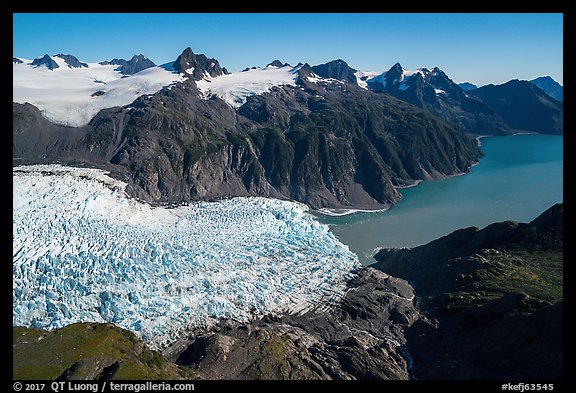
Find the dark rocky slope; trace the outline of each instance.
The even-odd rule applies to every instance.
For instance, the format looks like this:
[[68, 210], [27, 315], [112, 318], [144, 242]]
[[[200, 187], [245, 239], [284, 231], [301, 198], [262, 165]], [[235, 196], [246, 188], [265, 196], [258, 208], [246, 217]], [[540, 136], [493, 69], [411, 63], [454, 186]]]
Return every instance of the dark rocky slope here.
[[45, 54], [44, 56], [36, 58], [30, 63], [32, 66], [39, 67], [43, 65], [50, 70], [53, 70], [59, 68], [59, 66], [49, 55]]
[[80, 62], [75, 56], [68, 54], [56, 54], [55, 57], [58, 57], [63, 59], [69, 68], [88, 68], [88, 64], [83, 62]]
[[502, 85], [488, 85], [468, 92], [469, 95], [482, 102], [496, 112], [506, 123], [511, 128], [518, 131], [529, 131], [550, 134], [563, 134], [563, 105], [547, 94], [534, 84], [528, 81], [512, 80]]
[[[41, 162], [81, 163], [106, 168], [130, 184], [128, 191], [134, 196], [153, 203], [178, 203], [217, 197], [258, 195], [301, 201], [312, 207], [349, 207], [380, 208], [395, 202], [401, 197], [394, 188], [416, 181], [444, 177], [468, 171], [470, 165], [479, 159], [481, 153], [476, 143], [460, 129], [411, 105], [389, 96], [369, 92], [349, 83], [311, 83], [306, 79], [306, 66], [300, 70], [299, 87], [286, 86], [274, 88], [268, 93], [252, 97], [236, 111], [219, 98], [201, 99], [193, 79], [176, 84], [153, 95], [140, 97], [129, 106], [102, 110], [86, 127], [71, 128], [54, 125], [43, 118], [36, 108], [28, 104], [13, 104], [13, 150], [14, 164]], [[194, 79], [226, 72], [213, 60], [187, 50], [174, 63], [174, 68], [191, 70]]]
[[413, 324], [407, 333], [408, 349], [414, 360], [413, 372], [418, 379], [518, 379], [535, 380], [562, 379], [563, 372], [563, 206], [559, 204], [552, 207], [530, 223], [524, 224], [509, 221], [493, 224], [481, 230], [474, 228], [463, 229], [425, 245], [411, 249], [383, 249], [375, 256], [379, 262], [374, 266], [392, 275], [406, 279], [414, 286], [418, 301], [418, 309], [423, 310], [426, 317]]

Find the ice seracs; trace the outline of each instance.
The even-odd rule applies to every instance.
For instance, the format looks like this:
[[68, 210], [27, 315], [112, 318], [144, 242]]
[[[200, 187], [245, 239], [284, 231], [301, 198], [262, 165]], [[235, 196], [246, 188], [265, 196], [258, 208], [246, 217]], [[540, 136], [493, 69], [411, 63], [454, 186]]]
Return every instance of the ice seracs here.
[[314, 307], [326, 299], [337, 299], [344, 294], [345, 281], [359, 264], [358, 259], [328, 231], [328, 227], [313, 220], [305, 206], [297, 203], [261, 198], [237, 198], [211, 203], [197, 203], [172, 209], [154, 208], [126, 197], [124, 191], [126, 184], [111, 178], [99, 170], [63, 167], [56, 165], [38, 165], [13, 168], [13, 324], [48, 329], [56, 328], [78, 321], [112, 322], [134, 332], [155, 348], [162, 348], [183, 335], [187, 330], [205, 323], [211, 318], [224, 317], [247, 320], [254, 316], [283, 311], [299, 312]]

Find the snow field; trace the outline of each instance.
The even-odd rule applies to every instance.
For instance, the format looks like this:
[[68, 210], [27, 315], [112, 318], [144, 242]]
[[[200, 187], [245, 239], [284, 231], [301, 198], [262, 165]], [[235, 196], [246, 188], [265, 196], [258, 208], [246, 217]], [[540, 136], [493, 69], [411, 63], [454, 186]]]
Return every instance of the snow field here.
[[[97, 63], [88, 63], [88, 68], [69, 68], [63, 59], [52, 55], [53, 60], [59, 64], [59, 68], [51, 70], [44, 66], [34, 67], [28, 64], [31, 60], [21, 59], [23, 64], [13, 64], [13, 102], [32, 104], [39, 108], [44, 117], [57, 124], [74, 127], [86, 126], [100, 110], [111, 107], [128, 105], [140, 96], [157, 92], [163, 87], [176, 82], [182, 82], [186, 77], [182, 74], [176, 74], [158, 66], [152, 67], [125, 78], [120, 72], [116, 71], [117, 65], [101, 65]], [[92, 95], [99, 91], [104, 92], [104, 95]]]

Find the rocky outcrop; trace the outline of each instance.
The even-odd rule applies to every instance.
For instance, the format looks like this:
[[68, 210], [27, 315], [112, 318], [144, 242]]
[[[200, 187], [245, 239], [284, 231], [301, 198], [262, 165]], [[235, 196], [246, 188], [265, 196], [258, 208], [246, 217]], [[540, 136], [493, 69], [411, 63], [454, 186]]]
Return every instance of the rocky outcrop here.
[[146, 57], [141, 54], [135, 55], [128, 61], [123, 59], [115, 59], [108, 61], [101, 62], [98, 64], [104, 65], [108, 65], [110, 64], [115, 65], [119, 65], [118, 70], [124, 75], [132, 75], [148, 68], [155, 66], [155, 63], [150, 60]]
[[510, 128], [519, 131], [527, 131], [550, 134], [563, 134], [563, 105], [547, 94], [534, 84], [528, 81], [512, 80], [500, 85], [487, 85], [477, 89], [469, 91], [468, 94], [492, 109], [503, 119]]
[[266, 67], [271, 66], [273, 66], [279, 68], [287, 66], [291, 66], [287, 63], [283, 63], [280, 61], [276, 59], [266, 65]]
[[412, 302], [412, 289], [406, 282], [370, 268], [362, 268], [349, 283], [349, 290], [343, 299], [332, 305], [323, 305], [302, 315], [270, 316], [249, 324], [241, 324], [227, 320], [221, 321], [209, 331], [196, 332], [188, 339], [175, 344], [163, 354], [180, 365], [189, 367], [202, 378], [219, 379], [409, 379], [406, 354], [404, 350], [403, 330], [420, 317]]
[[462, 229], [428, 244], [411, 249], [383, 249], [376, 255], [377, 263], [373, 266], [395, 276], [404, 278], [414, 285], [418, 307], [425, 316], [410, 327], [406, 334], [408, 343], [407, 347], [414, 360], [413, 372], [417, 379], [507, 379], [540, 380], [562, 379], [563, 372], [563, 205], [558, 203], [528, 224], [510, 222], [495, 223], [481, 230], [474, 228]]
[[467, 91], [472, 90], [478, 88], [478, 86], [469, 82], [461, 82], [463, 83], [458, 83], [458, 85], [462, 90]]

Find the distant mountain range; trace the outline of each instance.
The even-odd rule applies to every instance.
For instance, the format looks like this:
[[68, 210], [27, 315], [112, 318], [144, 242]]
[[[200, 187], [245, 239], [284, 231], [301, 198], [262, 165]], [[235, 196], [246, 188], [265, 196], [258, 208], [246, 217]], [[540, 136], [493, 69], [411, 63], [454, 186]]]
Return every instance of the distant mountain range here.
[[[382, 74], [356, 70], [340, 59], [319, 65], [299, 64], [295, 66], [276, 60], [263, 67], [248, 68], [241, 72], [230, 73], [215, 60], [186, 48], [175, 61], [158, 66], [142, 55], [97, 63], [83, 63], [71, 55], [46, 55], [33, 60], [13, 58], [14, 82], [13, 150], [14, 162], [50, 162], [85, 163], [110, 168], [130, 183], [129, 191], [135, 196], [156, 203], [175, 203], [233, 195], [260, 195], [301, 201], [312, 207], [349, 207], [380, 208], [389, 206], [400, 198], [396, 187], [464, 172], [480, 157], [480, 151], [469, 134], [501, 135], [523, 130], [562, 134], [562, 105], [531, 83], [486, 87], [465, 91], [438, 68], [407, 71], [398, 63]], [[526, 121], [524, 110], [540, 117], [538, 121]]]

